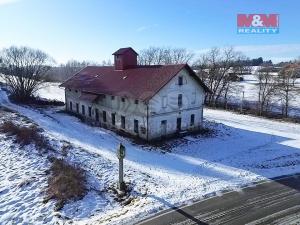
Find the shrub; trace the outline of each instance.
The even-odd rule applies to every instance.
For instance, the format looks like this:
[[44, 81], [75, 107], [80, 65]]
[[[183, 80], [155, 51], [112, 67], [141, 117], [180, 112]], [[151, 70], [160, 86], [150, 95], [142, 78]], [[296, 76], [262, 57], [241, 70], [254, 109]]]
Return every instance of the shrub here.
[[71, 165], [62, 159], [53, 159], [52, 164], [50, 169], [51, 175], [48, 181], [48, 190], [47, 188], [48, 199], [53, 199], [57, 200], [56, 207], [57, 210], [60, 210], [68, 200], [74, 200], [81, 199], [85, 195], [87, 191], [86, 184], [86, 178], [85, 171], [79, 167]]
[[7, 121], [0, 125], [0, 131], [9, 135], [14, 135], [15, 137], [16, 142], [22, 146], [28, 145], [32, 143], [33, 143], [38, 150], [43, 149], [47, 150], [52, 149], [52, 148], [47, 139], [41, 134], [40, 133], [41, 129], [40, 129], [34, 125], [27, 127], [23, 126], [19, 126], [10, 121]]

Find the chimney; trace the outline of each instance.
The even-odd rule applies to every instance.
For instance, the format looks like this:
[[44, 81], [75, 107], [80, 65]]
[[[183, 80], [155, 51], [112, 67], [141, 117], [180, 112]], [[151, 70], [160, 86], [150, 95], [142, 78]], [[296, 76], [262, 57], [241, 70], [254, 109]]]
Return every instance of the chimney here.
[[137, 66], [137, 58], [138, 54], [130, 47], [126, 47], [128, 48], [120, 48], [120, 49], [113, 53], [114, 57], [114, 62], [115, 70], [123, 70]]

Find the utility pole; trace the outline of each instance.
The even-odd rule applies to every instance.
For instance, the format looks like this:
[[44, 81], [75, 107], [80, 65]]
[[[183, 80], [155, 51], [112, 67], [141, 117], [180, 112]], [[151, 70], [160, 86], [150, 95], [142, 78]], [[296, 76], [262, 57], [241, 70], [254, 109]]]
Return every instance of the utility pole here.
[[123, 158], [124, 159], [126, 154], [126, 150], [125, 146], [120, 143], [117, 150], [117, 156], [119, 160], [119, 176], [118, 189], [121, 191], [125, 191], [126, 187], [125, 183], [124, 182], [123, 162]]

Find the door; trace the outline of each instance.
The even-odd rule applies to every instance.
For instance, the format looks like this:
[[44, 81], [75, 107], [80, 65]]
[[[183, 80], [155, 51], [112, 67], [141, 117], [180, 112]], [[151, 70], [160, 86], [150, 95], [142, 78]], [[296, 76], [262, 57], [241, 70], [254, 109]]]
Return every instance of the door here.
[[177, 118], [177, 132], [180, 132], [181, 130], [181, 118]]
[[125, 129], [125, 116], [121, 116], [121, 128], [124, 129]]
[[162, 122], [161, 120], [161, 135], [162, 137], [166, 136], [167, 132], [167, 120], [163, 120]]
[[134, 120], [134, 131], [135, 133], [139, 133], [138, 130], [138, 126], [139, 128], [138, 124], [138, 120]]

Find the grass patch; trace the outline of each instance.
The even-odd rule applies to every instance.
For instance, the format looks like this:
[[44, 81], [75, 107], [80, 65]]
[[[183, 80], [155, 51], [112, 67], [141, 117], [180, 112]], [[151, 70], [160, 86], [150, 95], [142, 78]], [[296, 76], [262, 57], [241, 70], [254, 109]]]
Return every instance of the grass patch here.
[[67, 162], [62, 159], [57, 159], [52, 159], [52, 164], [50, 168], [50, 172], [51, 174], [48, 180], [48, 187], [47, 191], [48, 199], [53, 199], [57, 200], [56, 206], [56, 210], [60, 210], [68, 200], [76, 200], [80, 199], [84, 197], [87, 191], [86, 182], [86, 175], [84, 170], [79, 167], [72, 165], [68, 164]]
[[52, 149], [52, 147], [49, 143], [47, 139], [39, 132], [43, 131], [37, 127], [38, 126], [32, 125], [27, 127], [23, 126], [16, 125], [16, 124], [10, 121], [6, 121], [0, 125], [0, 132], [5, 133], [8, 135], [15, 136], [15, 141], [22, 146], [28, 145], [30, 144], [34, 144], [37, 150], [42, 150], [40, 149], [48, 150]]

